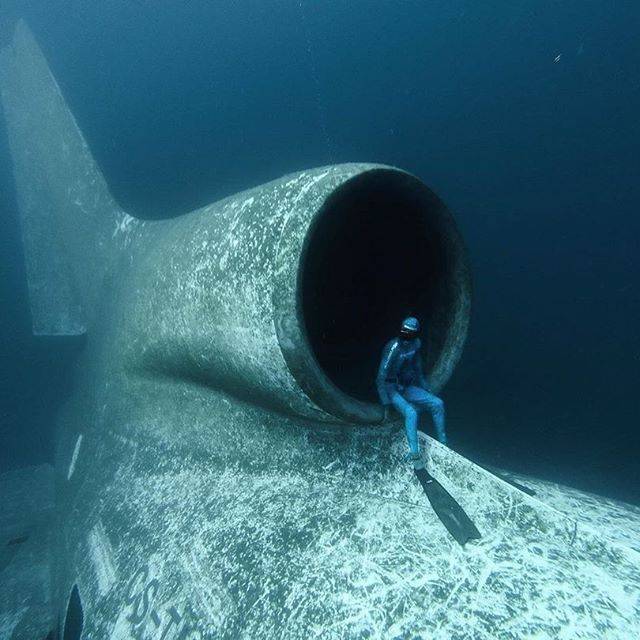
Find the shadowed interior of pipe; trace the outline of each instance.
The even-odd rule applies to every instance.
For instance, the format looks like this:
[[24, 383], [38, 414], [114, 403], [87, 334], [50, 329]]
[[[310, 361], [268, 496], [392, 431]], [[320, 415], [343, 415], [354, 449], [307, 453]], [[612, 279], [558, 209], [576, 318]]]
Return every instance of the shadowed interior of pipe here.
[[402, 319], [408, 315], [416, 316], [422, 324], [423, 362], [427, 375], [442, 351], [453, 311], [456, 294], [452, 270], [456, 261], [450, 236], [450, 218], [440, 200], [418, 180], [402, 173], [381, 171], [367, 173], [349, 181], [328, 199], [309, 232], [300, 266], [299, 311], [310, 347], [324, 373], [341, 391], [358, 400], [378, 403], [375, 379], [383, 347], [390, 338], [397, 336]]

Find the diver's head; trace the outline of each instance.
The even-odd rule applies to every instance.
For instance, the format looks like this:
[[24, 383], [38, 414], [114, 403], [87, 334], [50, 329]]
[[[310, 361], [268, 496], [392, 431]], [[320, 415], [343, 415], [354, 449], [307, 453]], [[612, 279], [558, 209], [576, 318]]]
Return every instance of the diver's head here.
[[403, 320], [400, 331], [400, 337], [406, 339], [410, 339], [415, 338], [419, 334], [420, 326], [419, 321], [414, 317], [408, 317]]

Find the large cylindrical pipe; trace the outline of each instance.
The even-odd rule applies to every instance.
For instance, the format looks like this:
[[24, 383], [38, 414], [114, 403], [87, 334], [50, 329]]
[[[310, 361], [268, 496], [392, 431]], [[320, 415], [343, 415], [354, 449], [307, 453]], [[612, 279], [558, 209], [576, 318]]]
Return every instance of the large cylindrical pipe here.
[[273, 410], [324, 421], [376, 422], [382, 416], [373, 385], [383, 343], [397, 332], [400, 320], [408, 313], [418, 316], [425, 326], [425, 366], [433, 389], [439, 389], [449, 377], [459, 357], [466, 335], [469, 313], [470, 285], [466, 254], [454, 220], [440, 199], [414, 176], [392, 167], [364, 164], [345, 164], [307, 171], [285, 177], [158, 226], [134, 276], [130, 313], [121, 334], [129, 368], [185, 377]]

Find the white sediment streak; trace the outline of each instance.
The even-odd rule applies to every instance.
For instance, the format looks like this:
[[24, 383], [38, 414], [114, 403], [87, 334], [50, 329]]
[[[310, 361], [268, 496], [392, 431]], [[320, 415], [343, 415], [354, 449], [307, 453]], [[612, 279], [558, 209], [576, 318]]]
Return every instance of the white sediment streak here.
[[116, 570], [113, 559], [113, 551], [110, 542], [101, 522], [99, 521], [90, 531], [88, 537], [88, 543], [90, 551], [90, 556], [96, 573], [100, 595], [105, 595], [111, 588], [117, 579]]
[[202, 564], [206, 561], [208, 553], [199, 540], [193, 540], [189, 549], [182, 558], [182, 564], [192, 584], [198, 585], [197, 594], [199, 602], [206, 613], [208, 621], [220, 626], [224, 620], [224, 612], [229, 610], [230, 603], [226, 600], [222, 591], [218, 589], [215, 581], [211, 579], [210, 570]]
[[14, 630], [28, 609], [28, 607], [23, 607], [18, 610], [19, 611], [6, 613], [0, 615], [0, 638], [11, 638]]
[[68, 481], [74, 473], [75, 467], [83, 437], [83, 434], [80, 434], [77, 438], [69, 467], [67, 477]]

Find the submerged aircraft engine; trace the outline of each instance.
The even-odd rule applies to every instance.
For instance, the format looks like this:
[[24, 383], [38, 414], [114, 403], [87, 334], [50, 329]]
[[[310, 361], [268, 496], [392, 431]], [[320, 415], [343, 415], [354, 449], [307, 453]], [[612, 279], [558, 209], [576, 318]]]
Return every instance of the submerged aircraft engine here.
[[[59, 416], [56, 468], [58, 502], [61, 512], [55, 593], [68, 607], [65, 638], [73, 627], [86, 638], [146, 637], [144, 629], [174, 624], [183, 637], [212, 630], [220, 637], [236, 637], [242, 627], [254, 638], [275, 638], [284, 605], [280, 581], [304, 586], [299, 604], [308, 610], [295, 624], [310, 625], [327, 585], [312, 587], [301, 546], [355, 520], [355, 513], [328, 527], [325, 501], [343, 500], [327, 485], [322, 499], [313, 499], [309, 483], [321, 488], [338, 471], [344, 489], [360, 487], [398, 463], [403, 434], [383, 421], [373, 384], [381, 351], [407, 313], [420, 317], [425, 327], [425, 368], [435, 391], [447, 381], [460, 355], [468, 325], [470, 290], [465, 250], [453, 218], [439, 198], [416, 177], [390, 166], [356, 163], [329, 166], [292, 174], [172, 220], [142, 221], [126, 213], [116, 204], [31, 34], [22, 22], [0, 60], [0, 80], [21, 214], [34, 333], [42, 335], [87, 335], [75, 391]], [[334, 568], [327, 564], [320, 572], [330, 579]]]
[[[0, 53], [0, 86], [20, 211], [34, 334], [86, 336], [71, 395], [57, 417], [54, 520], [32, 531], [14, 531], [0, 546], [0, 579], [12, 588], [0, 590], [0, 633], [17, 640], [41, 638], [59, 622], [63, 640], [342, 639], [574, 637], [621, 639], [640, 637], [640, 519], [636, 508], [535, 479], [493, 474], [420, 432], [428, 470], [403, 463], [407, 443], [398, 414], [385, 419], [373, 385], [382, 349], [406, 315], [418, 316], [424, 328], [424, 369], [435, 392], [447, 381], [461, 353], [469, 320], [470, 288], [466, 254], [454, 220], [438, 197], [414, 176], [393, 167], [361, 163], [341, 164], [295, 173], [172, 220], [144, 221], [125, 213], [114, 200], [30, 32], [19, 23], [12, 44]], [[8, 491], [23, 516], [34, 504], [19, 501], [48, 475], [20, 473], [20, 489]], [[48, 491], [40, 503], [53, 510]]]

